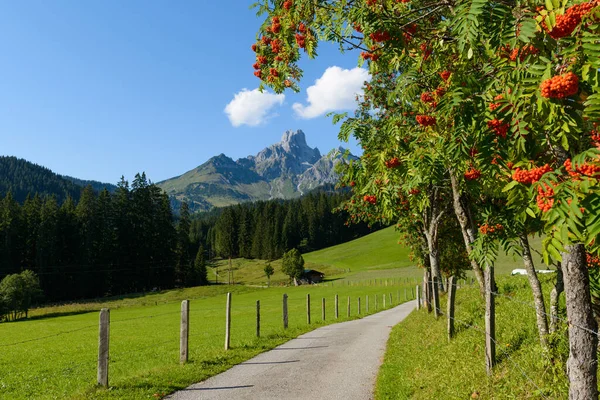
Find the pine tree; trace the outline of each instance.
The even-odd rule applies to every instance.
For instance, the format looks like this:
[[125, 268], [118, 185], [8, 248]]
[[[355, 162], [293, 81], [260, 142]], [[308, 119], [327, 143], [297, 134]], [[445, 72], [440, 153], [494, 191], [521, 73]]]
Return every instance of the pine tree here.
[[196, 281], [193, 283], [200, 285], [208, 285], [207, 269], [204, 252], [204, 248], [202, 244], [200, 244], [196, 256], [194, 264]]
[[180, 216], [177, 228], [177, 234], [176, 255], [177, 259], [176, 264], [176, 283], [181, 286], [186, 286], [190, 284], [193, 279], [192, 278], [190, 252], [190, 244], [189, 235], [191, 223], [189, 209], [187, 202], [183, 202], [180, 209]]

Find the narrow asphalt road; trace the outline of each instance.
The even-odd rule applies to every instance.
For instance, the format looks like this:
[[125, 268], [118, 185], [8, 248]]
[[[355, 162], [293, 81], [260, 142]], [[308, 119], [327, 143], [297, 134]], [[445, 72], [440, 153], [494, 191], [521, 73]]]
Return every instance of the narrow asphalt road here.
[[372, 399], [376, 376], [382, 360], [391, 328], [405, 318], [416, 306], [416, 301], [411, 301], [391, 309], [356, 320], [325, 326], [300, 336], [270, 351], [263, 353], [220, 374], [175, 393], [166, 398], [174, 400], [241, 399], [263, 400], [274, 399], [281, 400], [304, 399], [316, 400], [321, 399], [365, 400]]

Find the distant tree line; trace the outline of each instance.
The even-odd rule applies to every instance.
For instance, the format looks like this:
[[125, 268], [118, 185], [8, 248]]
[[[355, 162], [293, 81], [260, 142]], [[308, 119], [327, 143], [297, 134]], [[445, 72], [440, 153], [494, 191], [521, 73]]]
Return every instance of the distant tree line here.
[[37, 276], [45, 302], [64, 301], [146, 291], [207, 284], [207, 266], [212, 259], [234, 257], [278, 259], [288, 250], [296, 248], [303, 252], [311, 251], [347, 241], [371, 232], [366, 225], [344, 226], [347, 215], [331, 211], [349, 197], [347, 193], [314, 192], [296, 200], [277, 200], [246, 203], [192, 216], [186, 203], [182, 203], [178, 219], [174, 216], [167, 193], [148, 181], [145, 174], [137, 174], [131, 185], [122, 178], [113, 194], [105, 189], [98, 193], [90, 186], [82, 189], [78, 202], [68, 195], [60, 204], [55, 196], [28, 195], [21, 204], [9, 192], [0, 202], [0, 279], [29, 270]]
[[[175, 223], [168, 196], [157, 186], [148, 182], [144, 174], [137, 174], [130, 187], [127, 181], [122, 179], [113, 195], [106, 190], [97, 193], [89, 186], [83, 189], [78, 202], [68, 195], [60, 205], [55, 196], [28, 195], [21, 205], [9, 192], [0, 202], [0, 278], [29, 269], [37, 274], [46, 301], [57, 301], [96, 297], [206, 283], [206, 276], [197, 271], [203, 267], [194, 262], [198, 248], [193, 246], [189, 236], [190, 216], [183, 216]], [[199, 257], [202, 265], [204, 257]]]
[[199, 215], [192, 222], [190, 235], [193, 241], [204, 246], [212, 256], [272, 260], [281, 258], [286, 251], [296, 248], [304, 253], [342, 243], [369, 233], [380, 226], [369, 228], [366, 223], [348, 226], [344, 223], [348, 217], [346, 212], [333, 212], [341, 203], [349, 198], [349, 194], [345, 192], [314, 191], [298, 199], [284, 201], [280, 200], [261, 201], [250, 203], [244, 203]]

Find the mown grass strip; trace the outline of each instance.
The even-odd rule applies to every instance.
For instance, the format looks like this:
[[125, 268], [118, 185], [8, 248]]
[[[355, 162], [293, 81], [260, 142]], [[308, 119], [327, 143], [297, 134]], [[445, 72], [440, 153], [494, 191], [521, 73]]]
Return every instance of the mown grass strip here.
[[[567, 382], [564, 368], [568, 350], [564, 328], [552, 336], [553, 350], [545, 351], [539, 344], [531, 292], [525, 277], [504, 277], [498, 279], [499, 292], [503, 295], [497, 297], [496, 320], [498, 348], [497, 355], [499, 362], [492, 377], [488, 378], [485, 370], [484, 349], [484, 309], [476, 286], [457, 289], [456, 307], [456, 338], [448, 343], [446, 333], [446, 320], [443, 316], [438, 321], [424, 310], [414, 312], [392, 330], [388, 344], [384, 361], [378, 376], [376, 390], [376, 399], [465, 399], [469, 398], [492, 399], [558, 399], [567, 398]], [[550, 292], [550, 278], [543, 278], [545, 295]]]

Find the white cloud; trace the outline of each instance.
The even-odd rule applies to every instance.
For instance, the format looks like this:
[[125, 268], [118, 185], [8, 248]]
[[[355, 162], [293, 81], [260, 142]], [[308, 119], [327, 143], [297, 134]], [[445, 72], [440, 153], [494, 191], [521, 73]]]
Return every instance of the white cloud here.
[[308, 119], [317, 117], [331, 111], [335, 111], [353, 109], [357, 106], [355, 98], [357, 94], [362, 94], [362, 86], [364, 82], [370, 79], [370, 75], [368, 71], [362, 68], [356, 67], [352, 69], [343, 69], [337, 66], [333, 66], [326, 69], [322, 76], [316, 80], [314, 85], [307, 88], [307, 99], [308, 105], [304, 105], [299, 103], [294, 103], [292, 107], [296, 114], [300, 117]]
[[224, 110], [233, 126], [238, 127], [242, 125], [257, 126], [265, 122], [270, 118], [276, 115], [268, 113], [274, 106], [283, 104], [285, 97], [283, 94], [274, 94], [265, 91], [261, 93], [258, 89], [250, 90], [245, 88], [235, 94], [233, 99], [227, 105]]

